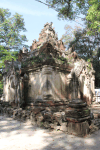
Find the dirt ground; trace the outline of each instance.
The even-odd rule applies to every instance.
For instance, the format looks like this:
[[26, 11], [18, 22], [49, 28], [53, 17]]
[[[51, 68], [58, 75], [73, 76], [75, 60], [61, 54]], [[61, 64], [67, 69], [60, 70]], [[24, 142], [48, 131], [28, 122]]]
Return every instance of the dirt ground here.
[[95, 132], [95, 133], [84, 138], [78, 137], [71, 135], [69, 135], [60, 131], [50, 131], [46, 129], [41, 129], [35, 126], [31, 125], [32, 124], [28, 121], [25, 123], [19, 122], [21, 121], [13, 120], [13, 119], [6, 116], [0, 116], [0, 150], [100, 150], [100, 130]]

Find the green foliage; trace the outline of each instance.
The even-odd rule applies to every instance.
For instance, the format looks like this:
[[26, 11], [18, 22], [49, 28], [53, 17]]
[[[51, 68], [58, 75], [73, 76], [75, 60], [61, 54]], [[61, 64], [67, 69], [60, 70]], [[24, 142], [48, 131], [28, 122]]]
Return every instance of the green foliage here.
[[3, 92], [3, 80], [1, 80], [0, 83], [0, 94], [4, 93]]
[[26, 62], [22, 62], [21, 65], [22, 68], [27, 67], [28, 63]]
[[89, 59], [86, 60], [89, 62], [91, 62], [91, 60]]
[[[22, 16], [17, 13], [15, 15], [11, 16], [11, 14], [8, 9], [6, 9], [0, 8], [0, 69], [3, 69], [5, 67], [5, 63], [4, 62], [8, 60], [11, 61], [12, 59], [16, 60], [18, 57], [18, 50], [23, 46], [23, 42], [27, 41], [26, 36], [22, 34], [21, 33], [27, 30], [25, 28], [24, 18], [23, 20]], [[0, 84], [0, 89], [2, 92], [3, 86], [3, 81], [1, 81]]]
[[39, 49], [41, 46], [36, 47]]
[[90, 35], [95, 35], [95, 32], [99, 32], [100, 34], [100, 0], [46, 0], [46, 3], [49, 5], [58, 12], [58, 18], [73, 20], [77, 18], [79, 14], [81, 14], [85, 15], [86, 22], [87, 28], [88, 26], [87, 34]]
[[16, 50], [23, 44], [21, 43], [27, 41], [26, 37], [25, 35], [21, 35], [22, 30], [23, 31], [26, 31], [25, 27], [24, 20], [21, 15], [20, 15], [17, 13], [11, 17], [11, 14], [8, 9], [6, 9], [0, 8], [0, 18], [1, 16], [0, 23], [0, 44], [1, 42], [3, 46], [4, 45], [7, 50], [15, 49]]
[[88, 35], [95, 35], [95, 32], [99, 32], [100, 34], [100, 1], [96, 0], [89, 0], [89, 6], [90, 6], [88, 10], [88, 12], [86, 18], [88, 22], [87, 23], [88, 29], [88, 33], [87, 31]]
[[18, 74], [20, 73], [16, 72], [16, 76], [20, 75]]
[[62, 64], [68, 63], [67, 60], [68, 59], [61, 56], [58, 57], [54, 57], [52, 58], [56, 61], [55, 62]]
[[67, 19], [73, 20], [74, 19], [81, 13], [85, 15], [86, 15], [87, 11], [89, 7], [89, 3], [87, 2], [90, 0], [46, 0], [46, 3], [50, 6], [57, 11], [58, 11], [58, 18]]
[[5, 66], [4, 63], [5, 60], [10, 60], [11, 62], [12, 58], [15, 60], [16, 60], [18, 56], [18, 49], [20, 49], [21, 48], [23, 44], [22, 43], [26, 41], [27, 41], [27, 40], [25, 35], [21, 35], [22, 30], [23, 31], [26, 31], [25, 26], [24, 20], [21, 15], [20, 15], [17, 13], [11, 17], [11, 14], [8, 9], [6, 9], [0, 8], [0, 68], [1, 68]]
[[1, 51], [0, 56], [0, 68], [4, 67], [3, 68], [5, 67], [4, 61], [5, 63], [5, 60], [7, 60], [11, 61], [12, 59], [12, 57], [15, 61], [18, 57], [18, 52], [12, 52], [8, 50], [5, 49], [3, 45], [2, 47], [0, 44], [0, 53]]
[[[42, 63], [43, 62], [44, 54], [41, 54], [43, 55], [40, 54], [39, 56], [33, 56], [30, 60], [28, 59], [24, 62], [22, 62], [21, 67], [23, 67], [23, 68], [28, 66], [28, 64], [32, 64], [33, 66], [33, 64]], [[42, 56], [41, 58], [40, 55]]]
[[[75, 40], [75, 35], [76, 31], [80, 30], [82, 28], [78, 26], [77, 27], [76, 25], [74, 30], [70, 25], [65, 25], [65, 33], [66, 34], [62, 35], [62, 39], [67, 48], [69, 47], [70, 42]], [[78, 39], [78, 36], [77, 37]], [[74, 43], [73, 42], [73, 44], [74, 44]]]
[[60, 56], [56, 59], [58, 59], [64, 62], [67, 62], [67, 58], [65, 58], [61, 56]]
[[3, 83], [2, 82], [4, 81], [0, 81], [0, 89], [3, 89]]
[[[100, 33], [96, 33], [93, 37], [93, 35], [91, 36], [87, 35], [87, 31], [85, 29], [78, 28], [71, 30], [71, 34], [68, 36], [72, 36], [69, 38], [73, 40], [69, 41], [70, 40], [66, 41], [67, 32], [67, 28], [66, 31], [66, 32], [64, 36], [63, 37], [64, 42], [65, 44], [68, 43], [68, 48], [72, 47], [73, 44], [74, 46], [74, 50], [77, 52], [78, 56], [84, 59], [88, 62], [89, 66], [89, 72], [91, 68], [91, 62], [93, 65], [93, 67], [96, 72], [95, 77], [95, 85], [98, 87], [100, 87], [100, 70], [99, 72], [100, 64]], [[69, 28], [68, 29], [69, 31]]]
[[63, 64], [67, 62], [67, 59], [62, 57], [59, 57], [55, 58], [51, 56], [44, 53], [41, 53], [37, 56], [33, 56], [31, 59], [30, 57], [30, 61], [28, 58], [25, 62], [22, 62], [21, 67], [24, 67], [22, 68], [29, 66], [27, 65], [32, 65], [30, 64], [34, 65], [37, 64], [42, 63], [47, 60], [52, 60], [50, 59], [57, 61], [55, 60], [59, 60], [61, 64]]
[[31, 62], [38, 63], [42, 63], [43, 59], [38, 56], [34, 57], [33, 56], [33, 61]]

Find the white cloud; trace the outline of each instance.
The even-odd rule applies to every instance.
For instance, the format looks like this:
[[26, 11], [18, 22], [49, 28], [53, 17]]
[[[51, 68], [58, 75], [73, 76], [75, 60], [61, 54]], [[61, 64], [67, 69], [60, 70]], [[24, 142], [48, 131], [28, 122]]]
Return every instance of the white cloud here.
[[43, 11], [32, 10], [25, 7], [19, 5], [15, 5], [10, 3], [6, 1], [7, 2], [4, 1], [2, 2], [0, 2], [0, 7], [7, 8], [11, 10], [15, 11], [19, 13], [30, 15], [35, 16], [54, 16], [54, 13], [51, 13]]

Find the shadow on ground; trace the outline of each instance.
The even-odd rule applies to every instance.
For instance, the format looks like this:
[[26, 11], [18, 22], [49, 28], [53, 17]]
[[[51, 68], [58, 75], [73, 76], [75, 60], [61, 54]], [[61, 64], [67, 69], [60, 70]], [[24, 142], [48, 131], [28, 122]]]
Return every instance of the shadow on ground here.
[[27, 150], [95, 150], [93, 149], [98, 150], [100, 149], [100, 130], [91, 135], [89, 135], [86, 137], [85, 138], [77, 137], [73, 135], [69, 135], [60, 131], [55, 131], [57, 130], [50, 131], [46, 129], [40, 129], [39, 127], [31, 125], [32, 124], [28, 121], [24, 123], [13, 119], [6, 116], [0, 116], [0, 150], [9, 150], [7, 149], [14, 150], [22, 150], [20, 149]]

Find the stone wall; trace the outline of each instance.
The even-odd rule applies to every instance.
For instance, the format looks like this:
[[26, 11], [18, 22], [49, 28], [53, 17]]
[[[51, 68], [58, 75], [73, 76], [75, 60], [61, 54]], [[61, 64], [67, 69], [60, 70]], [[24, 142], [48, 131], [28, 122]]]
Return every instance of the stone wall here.
[[[53, 69], [53, 66], [43, 66], [43, 68], [38, 70], [29, 72], [29, 77], [27, 81], [27, 87], [24, 88], [27, 88], [27, 95], [28, 93], [27, 99], [27, 103], [31, 102], [35, 103], [36, 100], [44, 100], [46, 96], [47, 96], [51, 97], [53, 101], [65, 101], [69, 99], [78, 98], [78, 82], [75, 78], [71, 80], [68, 77], [68, 73], [60, 71], [61, 70]], [[26, 92], [25, 93], [26, 95]]]

